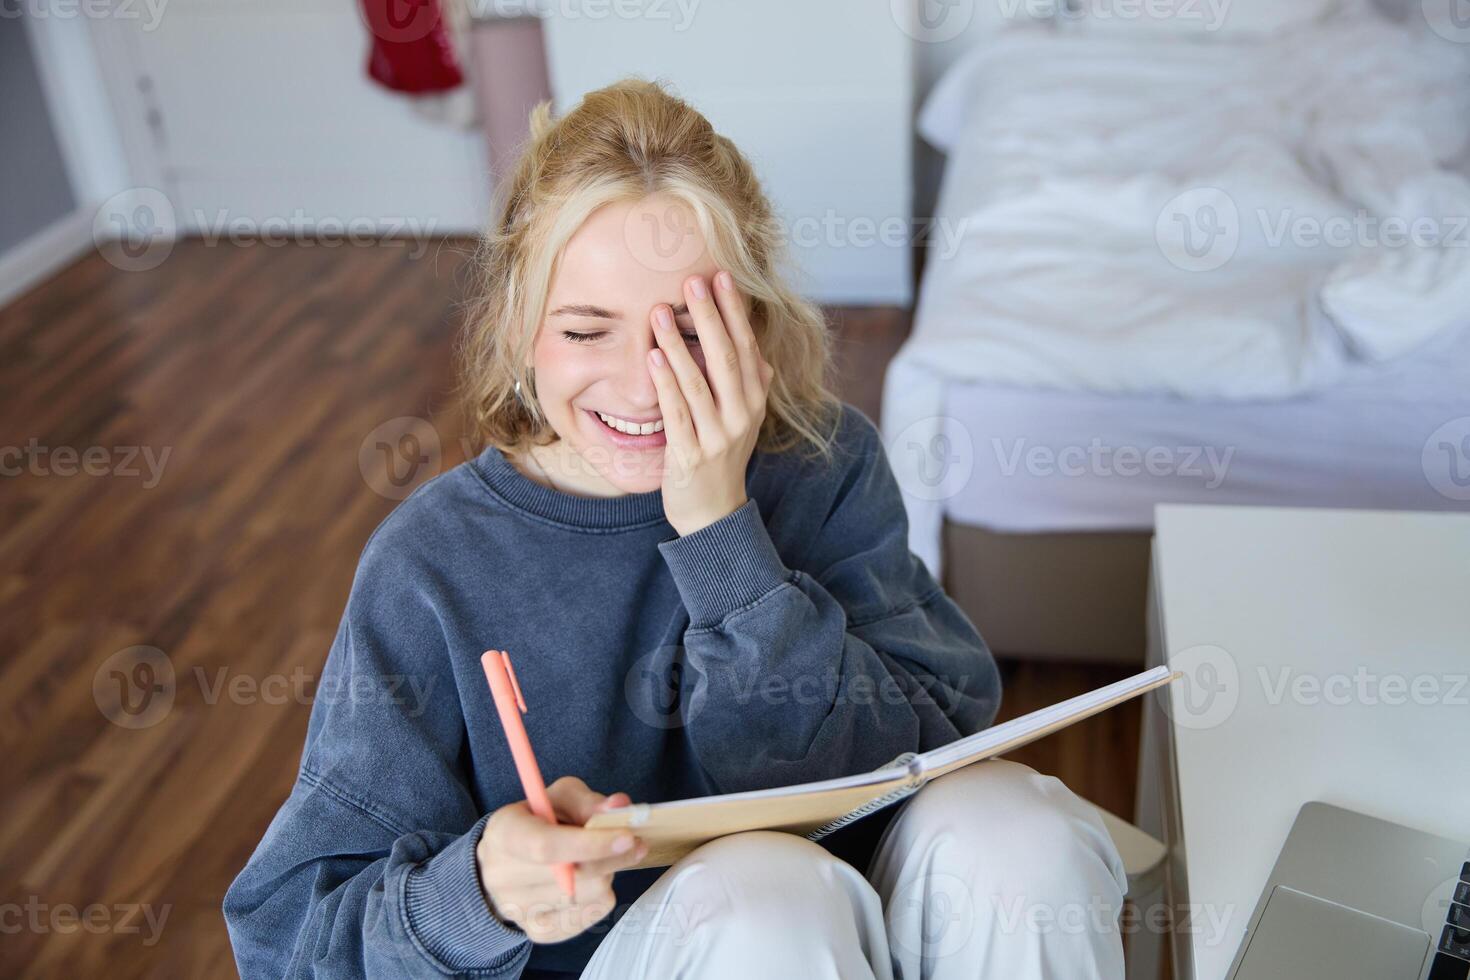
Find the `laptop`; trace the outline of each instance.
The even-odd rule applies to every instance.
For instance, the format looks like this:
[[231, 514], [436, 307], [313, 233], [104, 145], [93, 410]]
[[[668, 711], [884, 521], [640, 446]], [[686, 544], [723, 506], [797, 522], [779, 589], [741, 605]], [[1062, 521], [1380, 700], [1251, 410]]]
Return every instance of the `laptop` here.
[[1309, 802], [1301, 808], [1255, 909], [1227, 978], [1234, 980], [1470, 980], [1470, 843], [1442, 838], [1321, 802]]

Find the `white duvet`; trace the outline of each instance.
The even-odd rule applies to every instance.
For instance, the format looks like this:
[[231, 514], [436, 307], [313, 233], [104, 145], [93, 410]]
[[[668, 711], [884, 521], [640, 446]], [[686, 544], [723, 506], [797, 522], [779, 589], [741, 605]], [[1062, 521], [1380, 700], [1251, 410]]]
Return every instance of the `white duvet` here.
[[914, 547], [935, 568], [943, 481], [964, 478], [944, 468], [945, 426], [942, 383], [951, 380], [1103, 392], [1156, 392], [1192, 399], [1277, 399], [1329, 385], [1347, 373], [1400, 356], [1470, 321], [1470, 186], [1462, 168], [1470, 125], [1469, 45], [1453, 43], [1429, 30], [1421, 17], [1390, 24], [1361, 0], [1342, 0], [1322, 19], [1266, 38], [1181, 37], [1021, 25], [1007, 27], [951, 69], [926, 101], [919, 123], [922, 134], [949, 155], [937, 218], [950, 226], [930, 240], [957, 242], [950, 255], [930, 248], [913, 334], [894, 360], [885, 384], [883, 425], [895, 471], [908, 494]]
[[1470, 132], [1469, 45], [1450, 43], [1417, 20], [1391, 25], [1361, 3], [1350, 1], [1325, 19], [1263, 39], [1194, 38], [1010, 27], [956, 66], [928, 98], [919, 123], [925, 137], [948, 152], [950, 169], [938, 213], [958, 247], [948, 257], [931, 250], [910, 352], [949, 376], [1030, 385], [1105, 391], [1166, 391], [1193, 398], [1280, 397], [1331, 382], [1347, 359], [1382, 360], [1400, 355], [1470, 317], [1470, 181], [1444, 164], [1462, 152]]

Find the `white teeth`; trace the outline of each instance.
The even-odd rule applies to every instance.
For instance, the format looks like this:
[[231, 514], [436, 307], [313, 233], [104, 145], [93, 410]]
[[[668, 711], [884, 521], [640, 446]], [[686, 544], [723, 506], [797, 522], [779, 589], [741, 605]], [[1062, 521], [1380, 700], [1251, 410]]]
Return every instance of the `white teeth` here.
[[626, 434], [639, 435], [646, 435], [662, 431], [664, 426], [662, 420], [644, 423], [637, 423], [629, 422], [613, 416], [598, 412], [599, 418], [611, 427]]

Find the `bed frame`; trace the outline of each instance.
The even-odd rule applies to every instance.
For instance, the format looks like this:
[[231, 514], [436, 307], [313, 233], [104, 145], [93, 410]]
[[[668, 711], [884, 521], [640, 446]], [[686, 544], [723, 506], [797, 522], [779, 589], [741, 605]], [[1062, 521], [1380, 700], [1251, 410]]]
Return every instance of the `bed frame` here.
[[1000, 533], [946, 521], [943, 528], [944, 586], [979, 630], [995, 654], [1020, 658], [1143, 664], [1145, 655], [1145, 616], [1152, 534], [1148, 532]]

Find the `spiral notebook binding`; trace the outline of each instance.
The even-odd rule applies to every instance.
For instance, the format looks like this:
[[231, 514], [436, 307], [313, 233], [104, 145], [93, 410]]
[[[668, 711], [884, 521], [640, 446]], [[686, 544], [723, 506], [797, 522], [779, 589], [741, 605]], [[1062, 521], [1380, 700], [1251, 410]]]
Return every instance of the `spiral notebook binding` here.
[[885, 769], [900, 765], [904, 766], [909, 772], [909, 779], [888, 793], [871, 801], [807, 834], [805, 839], [817, 841], [861, 818], [879, 810], [910, 795], [918, 789], [922, 781], [922, 770], [916, 752], [907, 752], [898, 756], [888, 764], [880, 768]]

